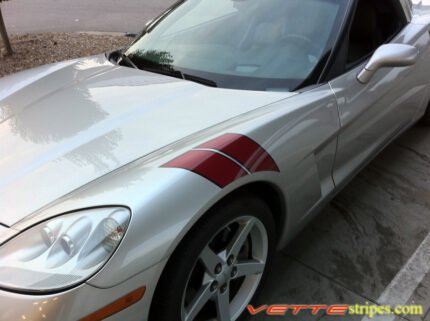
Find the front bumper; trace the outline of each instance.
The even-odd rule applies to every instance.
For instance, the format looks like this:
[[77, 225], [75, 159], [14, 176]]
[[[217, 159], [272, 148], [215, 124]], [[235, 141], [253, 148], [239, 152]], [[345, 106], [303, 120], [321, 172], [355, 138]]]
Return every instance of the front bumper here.
[[92, 314], [141, 287], [146, 287], [145, 293], [142, 299], [136, 303], [106, 319], [110, 321], [122, 320], [133, 321], [147, 321], [152, 298], [163, 264], [159, 264], [147, 270], [117, 286], [105, 289], [97, 288], [86, 283], [78, 287], [68, 291], [51, 295], [27, 295], [8, 292], [0, 289], [0, 320], [19, 321], [25, 320], [28, 321], [77, 321]]

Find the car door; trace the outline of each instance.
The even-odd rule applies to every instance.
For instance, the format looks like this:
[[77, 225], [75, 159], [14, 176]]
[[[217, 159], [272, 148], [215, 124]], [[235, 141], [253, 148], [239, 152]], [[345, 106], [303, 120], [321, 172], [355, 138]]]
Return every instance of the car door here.
[[[335, 184], [339, 185], [350, 177], [398, 134], [413, 123], [419, 110], [423, 104], [427, 105], [427, 94], [429, 67], [423, 58], [428, 49], [429, 37], [427, 26], [411, 23], [398, 0], [383, 1], [367, 0], [360, 0], [356, 2], [349, 31], [345, 33], [344, 44], [337, 59], [338, 69], [340, 62], [344, 69], [344, 73], [328, 82], [336, 95], [339, 111], [341, 128], [338, 140], [338, 148], [333, 173]], [[366, 85], [358, 81], [357, 76], [369, 60], [375, 50], [384, 43], [396, 43], [412, 45], [419, 50], [419, 56], [417, 61], [413, 66], [398, 68], [383, 68], [378, 70]]]

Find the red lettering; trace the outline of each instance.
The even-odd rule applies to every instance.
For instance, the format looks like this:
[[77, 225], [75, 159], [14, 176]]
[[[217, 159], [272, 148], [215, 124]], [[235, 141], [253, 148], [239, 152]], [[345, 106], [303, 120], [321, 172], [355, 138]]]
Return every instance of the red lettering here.
[[327, 315], [329, 315], [336, 316], [334, 315], [341, 316], [345, 316], [347, 313], [349, 309], [349, 306], [347, 305], [332, 305], [334, 306], [330, 306], [327, 310]]
[[249, 313], [254, 316], [266, 310], [269, 307], [266, 305], [264, 305], [258, 308], [254, 308], [252, 305], [248, 305], [247, 308]]
[[288, 305], [271, 305], [267, 310], [267, 315], [285, 315], [287, 312], [289, 308]]
[[318, 314], [320, 310], [325, 310], [329, 307], [326, 305], [311, 305], [307, 307], [312, 310], [312, 315], [314, 315], [314, 316]]
[[308, 308], [308, 306], [304, 305], [290, 305], [290, 309], [294, 310], [292, 311], [293, 315], [297, 315], [301, 312], [300, 311]]

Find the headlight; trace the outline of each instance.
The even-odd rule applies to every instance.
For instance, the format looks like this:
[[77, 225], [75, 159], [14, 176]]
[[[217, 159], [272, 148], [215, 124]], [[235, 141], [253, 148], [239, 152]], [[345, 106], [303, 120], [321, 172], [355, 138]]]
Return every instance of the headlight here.
[[30, 292], [46, 292], [57, 291], [68, 288], [83, 282], [96, 273], [107, 261], [118, 246], [124, 236], [130, 220], [130, 212], [123, 208], [102, 208], [83, 211], [65, 215], [49, 220], [26, 231], [10, 241], [0, 248], [0, 288]]

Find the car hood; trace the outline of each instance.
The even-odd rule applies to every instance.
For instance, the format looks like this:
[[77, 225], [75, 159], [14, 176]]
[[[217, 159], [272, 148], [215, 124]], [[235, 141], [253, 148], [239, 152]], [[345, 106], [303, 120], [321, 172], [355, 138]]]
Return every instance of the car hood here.
[[43, 67], [0, 79], [0, 209], [0, 223], [11, 226], [29, 215], [88, 183], [154, 151], [208, 128], [255, 109], [286, 98], [295, 94], [227, 90], [207, 87], [196, 83], [113, 65], [102, 55]]

